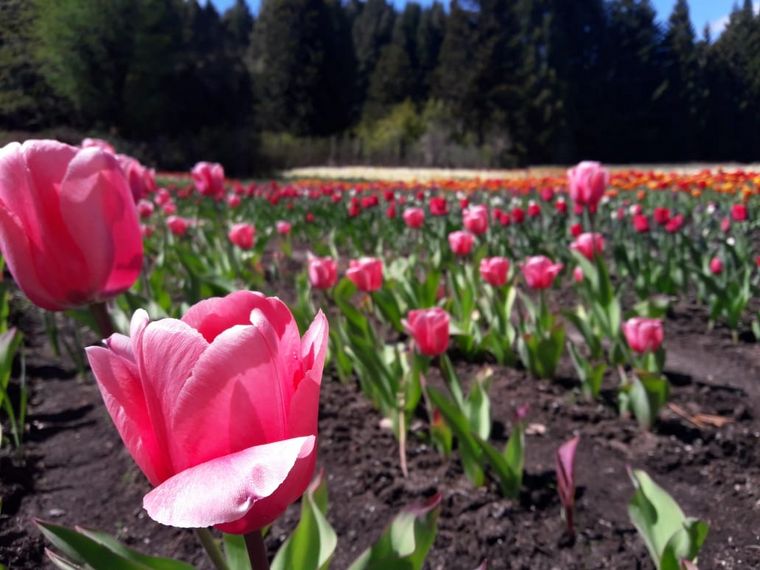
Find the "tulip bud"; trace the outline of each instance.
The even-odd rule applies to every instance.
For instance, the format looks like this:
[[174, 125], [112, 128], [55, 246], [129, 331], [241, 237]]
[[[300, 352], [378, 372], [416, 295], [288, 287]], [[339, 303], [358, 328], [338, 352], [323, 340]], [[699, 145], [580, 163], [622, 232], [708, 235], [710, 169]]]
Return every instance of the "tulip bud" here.
[[522, 272], [528, 286], [533, 289], [545, 289], [551, 287], [554, 280], [564, 266], [560, 263], [554, 263], [548, 258], [544, 256], [534, 256], [528, 258], [522, 267]]
[[403, 323], [405, 328], [413, 338], [418, 349], [421, 354], [432, 357], [442, 354], [447, 350], [449, 339], [449, 332], [450, 318], [447, 312], [437, 306], [433, 308], [413, 310], [409, 312], [407, 318]]
[[662, 322], [658, 319], [640, 317], [636, 317], [626, 321], [622, 326], [623, 333], [630, 348], [635, 352], [642, 354], [646, 352], [655, 352], [662, 344], [664, 337]]
[[510, 265], [509, 260], [504, 257], [492, 257], [490, 258], [485, 258], [481, 260], [479, 268], [482, 279], [494, 287], [501, 287], [506, 284]]
[[466, 231], [456, 231], [449, 234], [448, 239], [451, 250], [458, 256], [466, 256], [471, 252], [474, 242], [474, 235]]
[[371, 292], [381, 288], [383, 281], [383, 267], [382, 262], [379, 258], [363, 257], [357, 260], [351, 260], [349, 263], [349, 268], [346, 273], [346, 277], [352, 281], [360, 291], [367, 292]]
[[337, 281], [337, 264], [334, 259], [327, 257], [318, 257], [310, 256], [308, 262], [308, 275], [311, 286], [317, 289], [328, 289], [334, 286]]

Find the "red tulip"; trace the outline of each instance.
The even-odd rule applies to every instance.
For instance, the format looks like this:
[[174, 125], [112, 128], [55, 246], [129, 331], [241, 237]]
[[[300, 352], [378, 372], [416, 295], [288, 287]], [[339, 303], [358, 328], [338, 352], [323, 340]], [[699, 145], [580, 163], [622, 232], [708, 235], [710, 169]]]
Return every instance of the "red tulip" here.
[[540, 195], [541, 200], [545, 202], [551, 202], [554, 198], [555, 193], [553, 188], [549, 187], [546, 187], [541, 190]]
[[436, 216], [442, 216], [446, 215], [448, 211], [446, 199], [443, 197], [437, 196], [429, 198], [429, 206], [431, 215]]
[[583, 228], [581, 224], [579, 223], [575, 223], [571, 225], [570, 230], [571, 235], [576, 238], [580, 236], [583, 232]]
[[731, 219], [727, 217], [726, 217], [722, 219], [720, 226], [721, 230], [725, 233], [729, 233], [731, 226]]
[[556, 463], [557, 487], [558, 492], [563, 509], [568, 530], [570, 534], [574, 534], [573, 518], [575, 494], [575, 470], [574, 468], [576, 452], [580, 437], [576, 436], [559, 447], [556, 453], [555, 459]]
[[555, 209], [558, 213], [563, 215], [568, 213], [567, 212], [567, 204], [565, 200], [560, 198], [555, 203]]
[[363, 257], [357, 260], [351, 260], [346, 275], [357, 287], [360, 290], [364, 292], [371, 292], [381, 288], [383, 280], [383, 267], [382, 262], [379, 258]]
[[482, 279], [494, 287], [500, 287], [506, 284], [510, 263], [506, 257], [492, 257], [482, 259], [479, 268]]
[[589, 208], [595, 209], [599, 202], [603, 196], [609, 181], [609, 172], [597, 162], [588, 161], [584, 161], [568, 171], [568, 183], [570, 196], [576, 204]]
[[224, 170], [221, 164], [205, 162], [199, 162], [193, 168], [191, 172], [194, 183], [196, 188], [201, 195], [214, 198], [218, 200], [222, 199], [225, 193], [224, 184], [225, 179]]
[[447, 351], [449, 340], [449, 333], [450, 317], [446, 311], [438, 307], [413, 310], [408, 313], [407, 319], [403, 321], [404, 326], [413, 338], [421, 354], [432, 357], [442, 354]]
[[684, 223], [684, 218], [683, 214], [677, 214], [670, 219], [666, 225], [665, 228], [668, 233], [674, 233], [678, 232]]
[[516, 207], [512, 209], [511, 216], [512, 220], [517, 224], [519, 224], [523, 222], [525, 218], [525, 212], [521, 207]]
[[414, 229], [418, 229], [423, 225], [425, 216], [423, 208], [413, 207], [411, 208], [407, 208], [403, 213], [403, 220], [407, 227]]
[[716, 275], [723, 273], [724, 266], [723, 261], [718, 257], [713, 257], [709, 264], [709, 268], [711, 272]]
[[316, 460], [318, 402], [328, 336], [328, 323], [321, 311], [302, 339], [289, 308], [278, 299], [243, 290], [223, 297], [209, 299], [192, 306], [181, 320], [167, 319], [151, 322], [146, 312], [138, 309], [132, 319], [129, 337], [116, 333], [105, 341], [105, 347], [89, 347], [86, 353], [107, 408], [129, 453], [155, 488], [142, 500], [149, 517], [164, 525], [198, 528], [213, 526], [226, 533], [245, 534], [269, 525], [307, 489]]
[[669, 208], [660, 207], [656, 207], [653, 211], [653, 218], [658, 225], [666, 225], [670, 219], [671, 215]]
[[563, 264], [559, 263], [554, 263], [548, 258], [544, 256], [534, 256], [528, 258], [522, 267], [522, 272], [528, 286], [533, 289], [545, 289], [550, 287], [556, 277], [563, 268]]
[[308, 261], [308, 275], [311, 286], [317, 289], [328, 289], [334, 286], [337, 281], [337, 264], [334, 259], [327, 257], [315, 257], [311, 256]]
[[167, 201], [169, 202], [164, 203], [161, 208], [164, 213], [168, 216], [172, 216], [172, 215], [176, 214], [177, 210], [176, 204], [172, 201]]
[[509, 213], [505, 212], [501, 212], [499, 217], [498, 220], [501, 225], [505, 227], [509, 226], [511, 223], [511, 217]]
[[313, 213], [311, 212], [307, 212], [305, 216], [305, 220], [307, 223], [311, 223], [315, 221], [315, 217]]
[[179, 237], [184, 236], [192, 223], [191, 220], [176, 215], [172, 215], [167, 218], [167, 225], [169, 229], [172, 234]]
[[469, 205], [469, 199], [466, 197], [459, 199], [460, 208], [463, 210], [465, 210]]
[[748, 220], [748, 213], [746, 205], [742, 203], [738, 203], [731, 206], [731, 216], [735, 222], [742, 222]]
[[255, 229], [253, 225], [246, 223], [238, 223], [233, 225], [228, 234], [228, 237], [231, 243], [243, 250], [249, 250], [253, 247], [255, 235]]
[[645, 215], [641, 214], [635, 214], [632, 219], [634, 230], [638, 233], [645, 233], [649, 231], [649, 223], [648, 219]]
[[395, 219], [397, 214], [396, 209], [395, 203], [391, 203], [386, 209], [386, 210], [385, 214], [388, 219]]
[[480, 235], [486, 232], [488, 228], [488, 211], [486, 207], [482, 205], [476, 205], [463, 210], [463, 224], [466, 229], [473, 234]]
[[141, 225], [140, 227], [140, 231], [143, 238], [150, 238], [154, 233], [154, 228], [151, 226], [145, 225]]
[[575, 250], [588, 259], [591, 260], [595, 257], [595, 255], [603, 253], [605, 245], [604, 237], [598, 233], [592, 233], [588, 232], [580, 235], [576, 239], [571, 245], [571, 249]]
[[155, 199], [155, 203], [161, 206], [171, 201], [171, 195], [166, 188], [159, 188], [156, 194]]
[[292, 226], [288, 221], [281, 220], [276, 222], [276, 230], [278, 234], [283, 235], [287, 235], [291, 232]]
[[657, 350], [662, 344], [664, 337], [662, 322], [658, 319], [640, 317], [636, 317], [626, 321], [622, 326], [622, 329], [627, 342], [631, 349], [638, 353], [653, 352]]
[[448, 234], [448, 239], [451, 250], [458, 256], [466, 256], [471, 252], [474, 242], [474, 235], [466, 231], [455, 231]]
[[534, 218], [540, 216], [541, 210], [540, 205], [534, 202], [530, 202], [527, 208], [527, 215], [532, 218]]
[[143, 253], [140, 225], [128, 183], [116, 159], [112, 154], [93, 147], [82, 149], [51, 140], [31, 140], [21, 144], [13, 142], [0, 149], [0, 249], [17, 284], [32, 302], [47, 310], [62, 310], [106, 299], [124, 291], [132, 285], [140, 273]]

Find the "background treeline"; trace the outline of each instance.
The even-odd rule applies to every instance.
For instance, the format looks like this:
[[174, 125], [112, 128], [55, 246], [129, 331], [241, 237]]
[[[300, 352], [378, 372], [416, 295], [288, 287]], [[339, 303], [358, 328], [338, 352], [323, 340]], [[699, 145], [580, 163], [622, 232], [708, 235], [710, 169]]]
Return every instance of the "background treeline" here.
[[712, 40], [707, 29], [698, 38], [691, 24], [687, 0], [679, 0], [664, 26], [658, 23], [649, 0], [452, 0], [448, 8], [438, 3], [425, 7], [410, 1], [400, 11], [384, 0], [264, 0], [256, 19], [242, 0], [221, 15], [212, 4], [200, 4], [195, 0], [0, 0], [0, 130], [4, 139], [34, 131], [75, 139], [89, 131], [114, 140], [121, 148], [168, 168], [185, 168], [197, 159], [221, 160], [231, 172], [241, 174], [266, 167], [327, 163], [353, 163], [484, 166], [574, 162], [587, 157], [610, 161], [760, 160], [760, 16], [754, 14], [750, 0], [735, 8], [721, 37]]

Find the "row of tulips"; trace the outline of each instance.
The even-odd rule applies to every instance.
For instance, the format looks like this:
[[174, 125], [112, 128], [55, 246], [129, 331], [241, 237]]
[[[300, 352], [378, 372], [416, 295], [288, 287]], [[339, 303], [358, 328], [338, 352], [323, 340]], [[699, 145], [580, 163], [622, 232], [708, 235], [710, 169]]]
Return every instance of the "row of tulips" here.
[[[538, 377], [552, 378], [566, 349], [576, 369], [583, 393], [596, 398], [608, 369], [617, 371], [620, 412], [634, 415], [643, 427], [651, 426], [667, 397], [661, 316], [676, 295], [691, 293], [708, 306], [712, 320], [724, 319], [737, 331], [759, 281], [751, 247], [754, 177], [731, 175], [743, 185], [740, 204], [718, 194], [705, 206], [686, 191], [617, 196], [609, 174], [599, 163], [582, 163], [568, 173], [566, 196], [554, 180], [498, 192], [490, 182], [465, 194], [390, 185], [304, 184], [227, 184], [221, 165], [200, 163], [192, 170], [192, 183], [159, 188], [153, 172], [120, 156], [104, 141], [88, 140], [79, 148], [51, 141], [16, 142], [0, 150], [0, 247], [15, 281], [31, 302], [48, 311], [66, 310], [93, 326], [107, 340], [87, 350], [87, 359], [122, 440], [153, 487], [143, 506], [158, 523], [195, 529], [217, 568], [234, 568], [245, 546], [255, 570], [268, 564], [260, 532], [306, 491], [316, 465], [318, 397], [326, 358], [342, 381], [354, 380], [388, 420], [399, 442], [401, 470], [406, 473], [405, 448], [412, 416], [420, 411], [427, 417], [428, 437], [446, 456], [456, 450], [469, 480], [481, 486], [489, 473], [508, 497], [519, 494], [523, 473], [527, 406], [517, 410], [503, 451], [492, 443], [488, 370], [464, 388], [448, 353], [523, 367]], [[152, 567], [151, 562], [99, 535], [42, 524], [43, 531], [64, 555], [50, 553], [54, 563], [108, 567], [116, 557]], [[435, 502], [400, 517], [423, 533], [413, 548], [395, 543], [393, 530], [351, 568], [388, 567], [402, 559], [419, 569], [433, 540]], [[324, 568], [334, 547], [318, 481], [303, 500], [302, 525], [317, 524], [324, 547], [298, 528], [280, 557], [316, 557], [316, 563], [298, 567]], [[706, 532], [701, 526], [683, 538], [682, 513], [675, 528], [649, 528], [645, 519], [636, 524], [643, 536], [655, 533], [650, 551], [661, 569], [695, 558]], [[558, 452], [558, 487], [572, 533], [574, 442]], [[280, 299], [237, 289], [241, 286], [267, 289], [297, 264], [300, 268], [292, 311]], [[677, 512], [641, 473], [631, 475], [646, 501]], [[577, 308], [566, 311], [556, 284], [572, 281]], [[225, 538], [226, 554], [206, 530], [209, 526], [246, 539]], [[624, 313], [620, 301], [629, 286], [642, 303]], [[633, 173], [627, 178], [648, 187], [655, 178]], [[338, 258], [351, 259], [340, 280]], [[331, 327], [316, 305], [331, 313]], [[52, 338], [56, 320], [48, 319]], [[707, 192], [699, 178], [692, 183]]]

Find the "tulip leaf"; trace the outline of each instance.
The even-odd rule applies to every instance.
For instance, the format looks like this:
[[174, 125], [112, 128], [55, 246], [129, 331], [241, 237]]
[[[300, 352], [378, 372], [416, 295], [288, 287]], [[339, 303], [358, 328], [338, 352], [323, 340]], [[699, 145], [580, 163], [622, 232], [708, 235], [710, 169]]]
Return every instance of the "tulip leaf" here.
[[349, 568], [349, 570], [421, 570], [428, 552], [434, 542], [437, 528], [437, 521], [440, 509], [441, 494], [436, 494], [423, 505], [408, 507], [396, 516], [377, 542], [363, 553]]
[[112, 537], [106, 534], [94, 531], [76, 530], [42, 521], [37, 521], [38, 526], [45, 537], [61, 554], [49, 551], [48, 555], [52, 562], [60, 568], [77, 568], [83, 565], [94, 570], [193, 570], [191, 565], [175, 560], [144, 555], [122, 545]]
[[227, 534], [223, 534], [224, 556], [229, 570], [252, 570], [252, 569], [245, 541], [244, 536], [240, 535]]
[[642, 429], [649, 429], [653, 424], [661, 407], [666, 403], [669, 393], [669, 385], [667, 379], [660, 375], [638, 370], [631, 383], [624, 387], [621, 393], [621, 401], [624, 410], [629, 408], [633, 413]]
[[307, 570], [317, 570], [326, 569], [337, 545], [337, 535], [325, 517], [327, 506], [327, 489], [325, 480], [321, 472], [310, 485], [302, 499], [301, 514], [299, 524], [277, 553], [271, 566], [272, 570], [288, 570], [292, 569]]
[[628, 506], [629, 517], [644, 541], [652, 559], [659, 570], [679, 569], [681, 559], [694, 559], [707, 535], [708, 528], [705, 523], [691, 519], [687, 519], [676, 501], [663, 489], [652, 480], [646, 472], [639, 470], [632, 470], [630, 475], [636, 491]]

